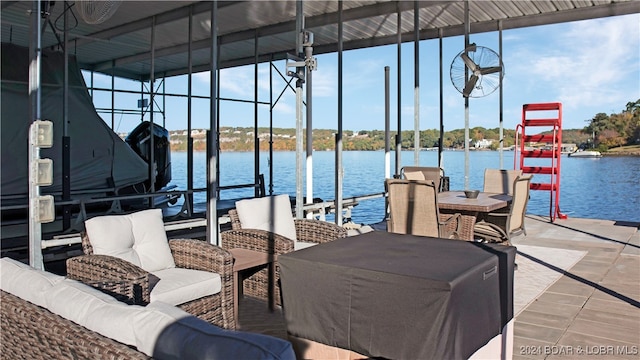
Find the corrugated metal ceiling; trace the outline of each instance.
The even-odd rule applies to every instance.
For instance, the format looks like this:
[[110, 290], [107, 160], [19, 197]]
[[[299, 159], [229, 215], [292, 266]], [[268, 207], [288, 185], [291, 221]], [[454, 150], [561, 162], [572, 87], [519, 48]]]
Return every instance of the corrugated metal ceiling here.
[[[123, 1], [114, 16], [101, 24], [89, 25], [82, 21], [73, 5], [70, 11], [70, 49], [83, 68], [135, 79], [148, 79], [150, 70], [152, 24], [155, 20], [155, 77], [187, 73], [187, 54], [189, 14], [193, 14], [192, 28], [193, 70], [200, 71], [209, 69], [210, 25], [211, 2], [185, 1]], [[420, 39], [438, 38], [440, 28], [444, 37], [464, 34], [464, 0], [444, 1], [343, 1], [344, 50], [395, 43], [397, 39], [397, 11], [401, 12], [402, 41], [413, 41], [413, 11], [415, 4], [419, 7]], [[227, 67], [254, 63], [254, 38], [258, 39], [259, 62], [284, 58], [295, 50], [295, 27], [296, 1], [219, 1], [218, 25], [221, 67]], [[496, 31], [501, 20], [503, 29], [507, 29], [627, 14], [640, 12], [640, 2], [631, 0], [567, 1], [546, 0], [532, 1], [488, 1], [469, 1], [471, 33]], [[314, 54], [337, 51], [338, 1], [304, 1], [306, 28], [315, 34]], [[29, 44], [30, 1], [2, 1], [1, 34], [2, 41], [25, 46]], [[56, 1], [47, 22], [42, 39], [43, 48], [56, 48], [62, 35], [64, 2]], [[51, 28], [56, 28], [57, 36]]]

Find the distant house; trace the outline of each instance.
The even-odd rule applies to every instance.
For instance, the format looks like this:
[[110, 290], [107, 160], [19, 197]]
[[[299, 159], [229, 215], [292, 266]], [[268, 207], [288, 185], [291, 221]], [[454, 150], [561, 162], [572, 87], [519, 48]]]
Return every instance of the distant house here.
[[476, 141], [474, 145], [475, 148], [489, 148], [493, 142], [493, 140], [483, 139]]

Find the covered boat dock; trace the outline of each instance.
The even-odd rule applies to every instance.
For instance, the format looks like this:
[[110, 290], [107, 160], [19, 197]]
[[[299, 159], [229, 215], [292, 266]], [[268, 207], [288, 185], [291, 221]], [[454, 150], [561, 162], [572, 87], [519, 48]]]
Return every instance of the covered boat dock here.
[[[401, 94], [401, 43], [415, 42], [414, 73], [418, 74], [420, 67], [419, 41], [464, 35], [465, 41], [460, 50], [469, 45], [469, 35], [525, 27], [636, 13], [640, 12], [640, 3], [632, 1], [299, 1], [124, 1], [103, 15], [80, 13], [81, 3], [40, 1], [2, 1], [1, 41], [30, 48], [31, 70], [30, 118], [19, 120], [32, 122], [40, 118], [40, 63], [44, 49], [62, 52], [65, 57], [74, 56], [82, 70], [140, 82], [141, 92], [151, 98], [146, 120], [158, 123], [162, 121], [154, 117], [154, 97], [160, 96], [156, 86], [158, 80], [177, 75], [189, 76], [187, 119], [187, 130], [191, 133], [191, 100], [198, 97], [191, 93], [192, 74], [210, 71], [210, 115], [208, 140], [211, 150], [208, 160], [206, 223], [208, 240], [216, 244], [217, 203], [220, 187], [217, 165], [218, 155], [219, 99], [219, 69], [254, 64], [256, 83], [259, 63], [287, 60], [286, 68], [274, 70], [289, 81], [286, 89], [295, 89], [297, 101], [296, 118], [296, 215], [302, 217], [303, 203], [312, 203], [313, 189], [310, 172], [313, 156], [309, 140], [303, 148], [303, 138], [311, 139], [312, 121], [314, 54], [338, 53], [338, 105], [336, 111], [336, 142], [335, 194], [336, 222], [342, 223], [343, 196], [342, 191], [342, 53], [349, 50], [397, 43], [398, 61], [397, 96]], [[41, 225], [30, 216], [32, 222], [29, 233], [32, 263], [40, 264]], [[72, 202], [73, 184], [68, 168], [63, 167], [61, 173], [62, 192], [56, 203]], [[271, 110], [277, 101], [275, 89], [271, 86], [269, 103], [260, 100], [256, 86], [253, 102], [255, 111], [254, 123], [258, 126], [258, 106], [269, 105]], [[256, 132], [254, 141], [256, 157], [253, 187], [258, 183], [259, 139]], [[63, 130], [69, 122], [77, 122], [66, 105], [62, 108]], [[420, 127], [419, 97], [416, 96], [413, 126], [417, 133]], [[189, 193], [193, 191], [193, 157], [190, 157], [187, 177]], [[74, 161], [73, 150], [62, 146], [62, 158]], [[403, 129], [401, 109], [397, 107], [397, 130]], [[401, 149], [401, 139], [397, 136], [394, 143], [397, 159]], [[111, 125], [113, 129], [116, 112], [115, 100], [112, 100]], [[419, 76], [412, 86], [417, 95], [420, 91]], [[35, 198], [47, 189], [37, 187], [31, 197]], [[148, 170], [150, 180], [157, 176], [151, 165]], [[268, 192], [272, 192], [272, 174], [268, 175]], [[11, 153], [3, 148], [3, 165]], [[390, 130], [390, 108], [384, 118]], [[396, 161], [394, 174], [398, 174], [400, 161]], [[386, 150], [389, 159], [391, 144], [390, 138]], [[155, 196], [156, 189], [151, 188], [148, 196]], [[189, 154], [193, 151], [189, 134]], [[415, 157], [417, 165], [419, 154], [417, 145]], [[112, 80], [112, 93], [118, 93]], [[440, 58], [441, 69], [447, 60]], [[393, 176], [389, 167], [386, 176]], [[38, 208], [27, 206], [34, 213]], [[302, 173], [306, 162], [307, 174]], [[441, 127], [445, 119], [440, 115]], [[63, 88], [68, 92], [68, 81]]]

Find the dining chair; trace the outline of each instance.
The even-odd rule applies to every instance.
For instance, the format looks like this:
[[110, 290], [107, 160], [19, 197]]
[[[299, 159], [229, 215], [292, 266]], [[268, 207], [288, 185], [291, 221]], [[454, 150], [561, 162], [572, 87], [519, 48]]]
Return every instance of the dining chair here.
[[512, 187], [512, 201], [511, 206], [507, 212], [494, 212], [488, 213], [479, 221], [474, 225], [474, 236], [489, 242], [501, 242], [510, 245], [511, 236], [522, 233], [526, 236], [525, 221], [524, 223], [526, 210], [529, 197], [530, 182], [533, 175], [529, 174], [516, 177]]
[[451, 214], [439, 214], [436, 184], [431, 180], [386, 179], [385, 184], [385, 189], [388, 195], [389, 217], [387, 221], [387, 231], [395, 233], [447, 238], [459, 239], [461, 217], [459, 213]]
[[486, 168], [484, 174], [484, 179], [483, 192], [495, 193], [513, 195], [513, 186], [514, 182], [518, 176], [522, 175], [522, 170], [514, 170], [494, 169]]
[[436, 184], [438, 193], [439, 192], [443, 191], [444, 170], [439, 167], [406, 166], [401, 169], [401, 175], [403, 179], [410, 180], [431, 180]]

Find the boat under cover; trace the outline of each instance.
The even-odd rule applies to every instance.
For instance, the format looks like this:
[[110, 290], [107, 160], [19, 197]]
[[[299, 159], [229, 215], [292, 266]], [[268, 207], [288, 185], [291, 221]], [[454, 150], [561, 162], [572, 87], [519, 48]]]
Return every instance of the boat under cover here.
[[[147, 163], [111, 129], [96, 112], [79, 67], [74, 57], [69, 56], [68, 124], [67, 133], [70, 140], [70, 187], [72, 195], [92, 194], [97, 196], [116, 192], [120, 189], [144, 183], [149, 177]], [[3, 42], [1, 56], [2, 60], [1, 103], [1, 188], [3, 206], [13, 202], [26, 203], [29, 185], [28, 160], [28, 137], [31, 120], [29, 116], [29, 49]], [[54, 146], [48, 149], [41, 149], [40, 157], [52, 159], [54, 166], [54, 178], [53, 185], [40, 188], [42, 194], [53, 194], [57, 197], [62, 193], [63, 119], [63, 102], [64, 58], [62, 52], [43, 50], [41, 70], [41, 119], [54, 122]]]

